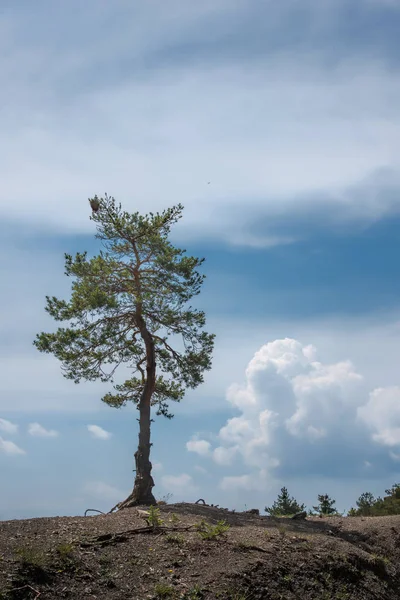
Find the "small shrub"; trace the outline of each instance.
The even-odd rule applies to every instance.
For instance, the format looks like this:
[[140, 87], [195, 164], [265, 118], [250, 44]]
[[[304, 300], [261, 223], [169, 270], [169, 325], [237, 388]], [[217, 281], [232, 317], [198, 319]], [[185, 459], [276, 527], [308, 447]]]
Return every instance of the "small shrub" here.
[[155, 586], [155, 592], [156, 598], [165, 599], [173, 598], [175, 591], [173, 587], [169, 585], [162, 583], [160, 583]]
[[172, 494], [170, 493], [168, 493], [158, 500], [157, 499], [157, 504], [160, 505], [166, 505], [168, 504], [170, 499], [172, 496]]
[[181, 545], [184, 543], [184, 539], [183, 535], [177, 534], [169, 534], [166, 536], [166, 540], [170, 543], [174, 544]]
[[287, 527], [285, 525], [279, 524], [277, 528], [281, 537], [284, 538], [286, 537], [287, 531]]
[[160, 514], [160, 509], [155, 507], [156, 506], [151, 506], [149, 509], [149, 514], [147, 518], [148, 524], [153, 527], [158, 527], [162, 525], [164, 521], [161, 519]]
[[29, 547], [25, 546], [16, 550], [16, 553], [23, 565], [28, 565], [34, 567], [44, 567], [46, 564], [46, 557], [43, 551]]
[[196, 528], [203, 540], [213, 540], [225, 534], [230, 528], [230, 527], [224, 520], [220, 520], [214, 527], [208, 523], [203, 519], [196, 527]]
[[178, 516], [174, 513], [172, 513], [169, 520], [174, 524], [176, 524], [180, 521], [179, 520]]
[[236, 547], [240, 550], [247, 550], [252, 547], [251, 544], [245, 541], [238, 541], [236, 545]]
[[64, 543], [66, 544], [60, 544], [57, 548], [57, 552], [59, 556], [63, 561], [67, 561], [71, 559], [72, 557], [74, 548], [72, 544]]

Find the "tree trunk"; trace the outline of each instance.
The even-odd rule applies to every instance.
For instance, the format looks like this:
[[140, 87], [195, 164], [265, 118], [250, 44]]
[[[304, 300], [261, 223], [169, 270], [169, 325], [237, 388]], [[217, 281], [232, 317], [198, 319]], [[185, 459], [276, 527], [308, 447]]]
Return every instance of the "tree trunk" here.
[[152, 491], [154, 485], [154, 481], [151, 474], [152, 466], [150, 461], [151, 437], [151, 399], [155, 388], [156, 374], [156, 367], [154, 341], [150, 333], [146, 327], [143, 319], [141, 318], [139, 323], [141, 334], [146, 346], [146, 371], [147, 375], [146, 380], [138, 407], [140, 415], [139, 420], [139, 442], [137, 451], [135, 453], [136, 474], [133, 491], [126, 500], [117, 504], [110, 512], [121, 509], [141, 505], [149, 506], [157, 503]]

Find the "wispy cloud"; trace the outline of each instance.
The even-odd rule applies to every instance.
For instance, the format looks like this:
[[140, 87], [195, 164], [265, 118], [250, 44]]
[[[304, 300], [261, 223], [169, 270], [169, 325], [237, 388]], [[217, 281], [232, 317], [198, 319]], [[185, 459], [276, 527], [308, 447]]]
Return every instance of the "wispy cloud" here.
[[[283, 224], [289, 213], [308, 214], [327, 205], [326, 225], [338, 219], [375, 220], [399, 208], [399, 164], [397, 149], [400, 127], [398, 112], [400, 85], [390, 68], [391, 27], [396, 15], [390, 7], [379, 8], [379, 16], [387, 25], [387, 34], [375, 39], [374, 52], [342, 25], [350, 19], [361, 19], [370, 35], [377, 35], [373, 20], [379, 7], [360, 0], [352, 13], [347, 10], [350, 2], [279, 2], [216, 2], [197, 8], [179, 0], [167, 11], [160, 2], [147, 3], [139, 11], [121, 3], [113, 4], [113, 17], [121, 26], [109, 31], [106, 57], [101, 36], [83, 36], [77, 47], [63, 42], [68, 21], [84, 31], [105, 27], [110, 9], [80, 11], [78, 21], [72, 4], [65, 5], [52, 24], [58, 34], [56, 61], [54, 50], [57, 40], [51, 36], [43, 47], [40, 31], [46, 21], [40, 11], [11, 12], [3, 20], [3, 28], [13, 32], [14, 45], [0, 64], [0, 73], [9, 86], [2, 135], [4, 142], [1, 214], [4, 219], [29, 222], [52, 231], [93, 231], [86, 197], [106, 191], [116, 196], [129, 210], [155, 210], [181, 199], [187, 212], [175, 235], [185, 238], [216, 239], [249, 246], [268, 246], [289, 242], [298, 236], [280, 234], [267, 224], [272, 216]], [[261, 216], [266, 218], [263, 232], [253, 231]], [[135, 198], [129, 196], [132, 178], [135, 182]], [[290, 44], [287, 33], [296, 27], [296, 34]], [[24, 34], [29, 26], [29, 40]]]
[[51, 429], [48, 430], [38, 423], [37, 422], [29, 424], [28, 431], [29, 434], [34, 437], [53, 438], [58, 436], [59, 435], [58, 431]]
[[0, 438], [0, 452], [3, 452], [4, 454], [11, 455], [22, 455], [27, 453], [21, 448], [11, 441], [5, 440], [1, 437]]
[[14, 434], [18, 432], [18, 425], [11, 422], [7, 420], [0, 418], [0, 431], [7, 434]]
[[110, 439], [112, 434], [101, 427], [97, 425], [88, 425], [87, 427], [88, 431], [92, 434], [92, 437], [99, 439], [105, 440]]

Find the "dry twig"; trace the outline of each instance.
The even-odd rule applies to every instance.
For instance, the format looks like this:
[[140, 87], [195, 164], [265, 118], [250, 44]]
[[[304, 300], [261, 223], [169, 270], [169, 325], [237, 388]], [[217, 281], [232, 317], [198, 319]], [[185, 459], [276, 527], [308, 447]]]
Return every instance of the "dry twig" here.
[[27, 584], [28, 585], [21, 586], [23, 587], [13, 588], [12, 587], [11, 592], [22, 590], [28, 588], [33, 591], [36, 595], [34, 599], [35, 600], [37, 600], [41, 594], [42, 593], [31, 586]]

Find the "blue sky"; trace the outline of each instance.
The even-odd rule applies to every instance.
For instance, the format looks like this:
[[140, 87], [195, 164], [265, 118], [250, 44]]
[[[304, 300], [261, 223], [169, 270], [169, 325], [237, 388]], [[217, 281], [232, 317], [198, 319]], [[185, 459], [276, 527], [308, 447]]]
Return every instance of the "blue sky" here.
[[0, 76], [2, 80], [0, 126], [0, 258], [2, 286], [0, 296], [0, 519], [82, 513], [89, 507], [106, 510], [128, 494], [133, 484], [133, 454], [137, 441], [136, 413], [132, 407], [115, 411], [100, 402], [108, 387], [100, 383], [73, 384], [62, 377], [58, 361], [39, 354], [31, 344], [37, 332], [55, 327], [44, 311], [45, 294], [68, 297], [70, 281], [63, 275], [63, 253], [96, 249], [87, 197], [106, 192], [119, 199], [126, 210], [157, 211], [182, 201], [185, 215], [172, 234], [173, 242], [204, 258], [207, 278], [198, 302], [208, 315], [208, 330], [217, 334], [213, 365], [202, 386], [188, 393], [171, 422], [158, 417], [153, 427], [155, 496], [173, 494], [171, 501], [204, 499], [236, 509], [270, 506], [283, 484], [301, 501], [312, 507], [318, 493], [330, 493], [343, 511], [365, 490], [380, 494], [400, 477], [400, 280], [398, 262], [400, 247], [400, 122], [398, 109], [400, 98], [400, 2], [396, 0], [253, 0], [204, 0], [201, 4], [176, 0], [67, 2], [60, 6], [45, 0], [38, 2], [3, 2], [0, 14]]

